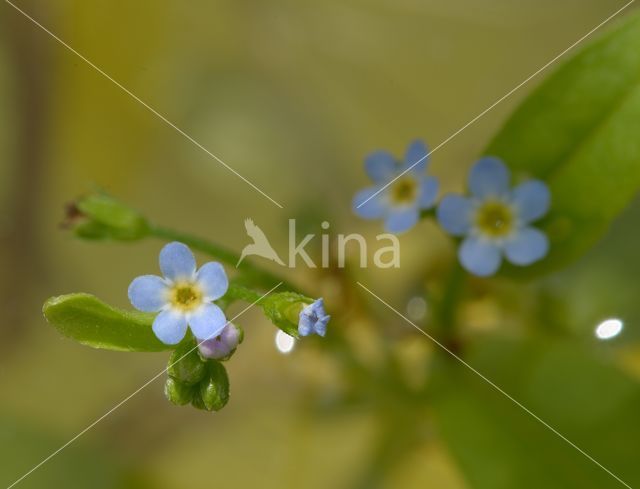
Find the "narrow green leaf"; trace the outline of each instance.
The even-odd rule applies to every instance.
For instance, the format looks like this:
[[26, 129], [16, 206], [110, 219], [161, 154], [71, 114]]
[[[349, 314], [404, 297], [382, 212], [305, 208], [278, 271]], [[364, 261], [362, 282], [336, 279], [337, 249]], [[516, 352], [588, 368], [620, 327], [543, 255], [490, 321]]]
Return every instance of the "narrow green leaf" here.
[[518, 177], [536, 177], [547, 181], [552, 191], [552, 210], [540, 224], [551, 240], [550, 255], [538, 264], [521, 270], [528, 274], [557, 268], [582, 255], [605, 233], [610, 223], [634, 197], [640, 187], [640, 64], [640, 15], [634, 14], [619, 27], [590, 45], [562, 66], [521, 104], [489, 146], [485, 154], [501, 157]]
[[157, 339], [152, 330], [153, 314], [125, 311], [107, 305], [92, 295], [81, 293], [77, 293], [50, 298], [44, 305], [43, 312], [47, 321], [55, 327], [60, 333], [85, 345], [97, 348], [122, 351], [161, 351], [173, 349], [172, 347], [164, 344]]

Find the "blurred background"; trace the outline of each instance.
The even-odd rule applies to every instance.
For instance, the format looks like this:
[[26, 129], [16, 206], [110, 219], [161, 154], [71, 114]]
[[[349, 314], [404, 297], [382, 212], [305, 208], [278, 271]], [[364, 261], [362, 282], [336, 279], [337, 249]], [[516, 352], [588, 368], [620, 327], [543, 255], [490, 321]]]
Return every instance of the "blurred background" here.
[[[458, 0], [329, 0], [104, 2], [20, 0], [17, 5], [283, 205], [277, 208], [8, 5], [0, 5], [0, 298], [3, 316], [0, 331], [0, 484], [7, 486], [165, 367], [167, 354], [135, 354], [93, 350], [63, 338], [41, 318], [41, 305], [48, 296], [77, 291], [89, 292], [116, 306], [128, 307], [126, 289], [134, 276], [156, 272], [160, 240], [130, 244], [81, 242], [60, 228], [65, 203], [99, 187], [131, 205], [156, 222], [207, 237], [239, 252], [246, 243], [243, 219], [253, 217], [279, 250], [286, 249], [288, 218], [295, 217], [317, 234], [324, 219], [331, 223], [331, 233], [361, 232], [373, 241], [381, 223], [359, 221], [351, 212], [352, 195], [367, 184], [361, 161], [369, 151], [383, 147], [401, 156], [408, 141], [418, 137], [436, 145], [621, 6], [610, 0]], [[215, 415], [166, 402], [159, 379], [16, 487], [189, 488], [223, 487], [304, 488], [433, 487], [452, 489], [527, 487], [621, 487], [620, 483], [471, 374], [454, 368], [424, 389], [433, 367], [433, 344], [349, 285], [359, 279], [428, 330], [430, 304], [421, 297], [438, 289], [427, 277], [440, 278], [455, 256], [452, 242], [428, 219], [402, 237], [402, 268], [318, 274], [302, 268], [288, 276], [335, 305], [335, 340], [298, 343], [287, 355], [275, 348], [275, 329], [255, 310], [242, 317], [246, 340], [228, 365], [232, 394], [229, 406]], [[628, 483], [640, 483], [637, 465], [640, 359], [638, 262], [640, 201], [636, 201], [618, 220], [604, 240], [571, 268], [526, 285], [500, 280], [477, 282], [457, 314], [465, 344], [487, 346], [462, 348], [470, 362]], [[541, 79], [536, 79], [432, 156], [431, 172], [441, 180], [444, 191], [461, 189], [465, 172], [513, 108]], [[617, 337], [602, 341], [594, 333], [598, 324], [614, 317], [625, 326]]]

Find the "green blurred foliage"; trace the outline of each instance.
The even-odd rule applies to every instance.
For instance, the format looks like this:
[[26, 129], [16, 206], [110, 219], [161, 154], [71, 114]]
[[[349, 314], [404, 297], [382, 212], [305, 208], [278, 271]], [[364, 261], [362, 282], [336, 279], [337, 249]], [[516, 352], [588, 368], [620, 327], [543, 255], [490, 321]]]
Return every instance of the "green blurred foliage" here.
[[[35, 471], [18, 484], [25, 489], [47, 487], [93, 487], [97, 489], [151, 489], [156, 487], [137, 474], [135, 469], [127, 466], [105, 447], [97, 447], [84, 443], [69, 447], [50, 470], [39, 472]], [[34, 461], [43, 459], [61, 447], [68, 441], [65, 437], [56, 437], [37, 427], [29, 425], [19, 418], [5, 415], [0, 416], [0, 456], [2, 460], [0, 467], [0, 478], [4, 481], [15, 479], [17, 471], [25, 473], [35, 465]]]
[[619, 483], [575, 448], [550, 430], [542, 428], [537, 416], [632, 487], [640, 483], [640, 473], [637, 467], [637, 454], [640, 447], [640, 427], [636, 420], [640, 402], [640, 393], [637, 382], [625, 375], [607, 359], [599, 358], [574, 341], [526, 342], [501, 339], [481, 342], [466, 357], [467, 362], [532, 412], [533, 416], [514, 408], [514, 404], [473, 372], [447, 358], [441, 361], [433, 380], [437, 390], [434, 394], [434, 407], [440, 432], [465, 471], [472, 487], [497, 489], [517, 487], [528, 488], [555, 488], [572, 487], [591, 488], [616, 487]]
[[585, 49], [543, 83], [517, 110], [487, 149], [486, 154], [501, 156], [518, 176], [539, 177], [548, 182], [553, 196], [552, 208], [543, 226], [551, 241], [550, 255], [542, 262], [521, 273], [530, 274], [537, 269], [557, 269], [586, 252], [607, 230], [610, 224], [636, 195], [640, 184], [640, 146], [635, 135], [640, 129], [640, 77], [640, 17], [636, 15], [626, 20], [624, 24]]

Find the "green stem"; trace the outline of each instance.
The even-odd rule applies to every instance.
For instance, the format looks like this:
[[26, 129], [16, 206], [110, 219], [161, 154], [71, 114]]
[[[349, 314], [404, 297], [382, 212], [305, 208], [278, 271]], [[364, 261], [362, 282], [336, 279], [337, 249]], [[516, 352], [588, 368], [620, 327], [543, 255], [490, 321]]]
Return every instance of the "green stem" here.
[[439, 327], [442, 331], [446, 333], [449, 338], [453, 336], [456, 325], [456, 308], [464, 287], [466, 274], [460, 265], [456, 262], [449, 275], [444, 292], [437, 311], [437, 319]]
[[[149, 235], [164, 240], [175, 241], [179, 241], [228, 265], [235, 267], [240, 259], [239, 255], [223, 247], [202, 238], [186, 233], [184, 233], [153, 224], [149, 224]], [[237, 268], [247, 282], [265, 288], [270, 288], [281, 282], [285, 288], [296, 290], [289, 282], [282, 278], [247, 261], [243, 261]]]
[[262, 298], [262, 294], [238, 284], [233, 282], [229, 284], [229, 288], [226, 295], [227, 295], [234, 300], [241, 300], [250, 303], [254, 303], [258, 302]]

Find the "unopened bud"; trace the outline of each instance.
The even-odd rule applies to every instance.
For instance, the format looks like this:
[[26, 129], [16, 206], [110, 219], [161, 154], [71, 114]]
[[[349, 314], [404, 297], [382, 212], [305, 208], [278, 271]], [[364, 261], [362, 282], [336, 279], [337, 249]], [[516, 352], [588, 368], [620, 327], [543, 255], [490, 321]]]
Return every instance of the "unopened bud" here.
[[244, 334], [241, 328], [229, 322], [222, 331], [219, 336], [199, 343], [199, 350], [201, 355], [205, 358], [220, 360], [227, 360], [233, 355], [238, 345], [242, 342]]
[[91, 240], [109, 239], [127, 241], [140, 239], [148, 235], [149, 229], [148, 222], [139, 213], [113, 198], [105, 194], [93, 193], [79, 199], [66, 207], [66, 221], [63, 223], [64, 227], [71, 228], [78, 237]]

